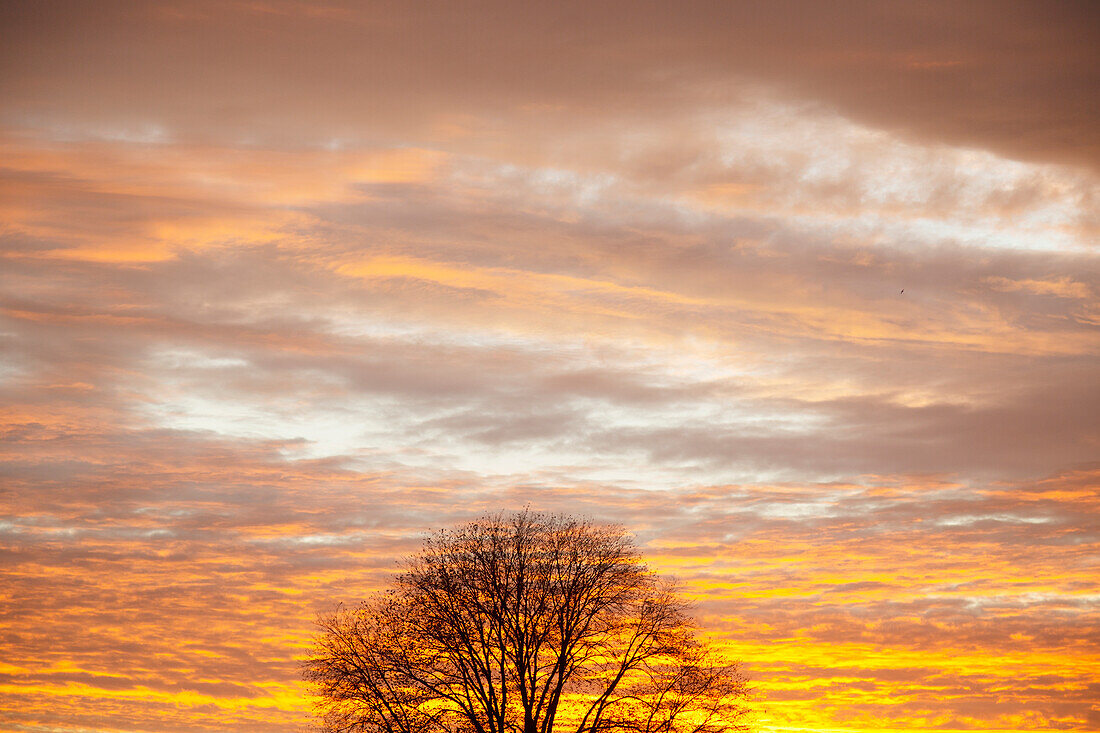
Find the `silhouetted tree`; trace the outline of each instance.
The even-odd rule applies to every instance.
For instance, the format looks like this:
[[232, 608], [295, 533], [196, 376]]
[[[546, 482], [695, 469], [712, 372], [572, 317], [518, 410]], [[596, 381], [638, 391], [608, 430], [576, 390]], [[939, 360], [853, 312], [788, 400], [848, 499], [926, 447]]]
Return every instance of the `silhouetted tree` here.
[[747, 685], [741, 671], [694, 638], [692, 624], [674, 590], [647, 571], [623, 530], [567, 517], [527, 513], [494, 516], [434, 535], [396, 578], [393, 588], [352, 609], [340, 608], [318, 621], [321, 631], [303, 674], [314, 686], [324, 730], [334, 732], [395, 733], [722, 733], [745, 729]]

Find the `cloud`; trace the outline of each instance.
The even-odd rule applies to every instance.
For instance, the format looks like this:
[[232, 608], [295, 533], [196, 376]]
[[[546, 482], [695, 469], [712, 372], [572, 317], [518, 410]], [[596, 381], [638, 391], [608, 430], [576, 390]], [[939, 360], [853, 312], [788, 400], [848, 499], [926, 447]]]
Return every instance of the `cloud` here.
[[627, 526], [654, 570], [680, 579], [705, 632], [746, 663], [769, 698], [762, 729], [1083, 729], [1091, 724], [1097, 630], [1097, 309], [1095, 113], [1084, 108], [1096, 67], [1090, 8], [931, 4], [879, 8], [860, 4], [632, 5], [361, 6], [281, 2], [4, 6], [0, 185], [0, 548], [6, 622], [0, 625], [0, 726], [143, 730], [289, 730], [306, 724], [307, 704], [294, 661], [308, 646], [313, 613], [380, 588], [427, 531], [505, 507], [568, 512]]
[[[0, 684], [16, 705], [4, 714], [13, 724], [56, 723], [139, 727], [171, 710], [169, 725], [195, 730], [292, 726], [303, 719], [294, 655], [304, 652], [313, 612], [380, 587], [425, 531], [507, 505], [571, 512], [632, 527], [653, 569], [679, 577], [705, 629], [749, 663], [758, 682], [769, 690], [769, 721], [780, 727], [817, 708], [840, 722], [875, 714], [901, 725], [930, 716], [958, 715], [976, 725], [1029, 711], [1043, 711], [1036, 723], [1082, 720], [1089, 706], [1086, 656], [1095, 653], [1095, 583], [1090, 562], [1096, 542], [1095, 470], [1052, 476], [1035, 483], [962, 485], [915, 477], [869, 477], [859, 483], [687, 486], [661, 491], [626, 489], [612, 485], [521, 482], [513, 477], [423, 480], [411, 474], [367, 474], [330, 461], [286, 460], [280, 447], [193, 433], [161, 431], [110, 436], [97, 453], [83, 436], [56, 437], [43, 447], [34, 433], [6, 441], [5, 484], [18, 488], [31, 480], [38, 490], [19, 492], [0, 531], [5, 546], [4, 583], [10, 590], [4, 645], [10, 652]], [[57, 484], [44, 483], [33, 469], [77, 452], [88, 458]], [[1003, 703], [992, 718], [978, 703], [995, 693]]]
[[813, 100], [880, 128], [899, 131], [921, 141], [991, 149], [1011, 157], [1097, 166], [1096, 113], [1088, 105], [1097, 66], [1094, 9], [1076, 2], [1043, 11], [1028, 3], [983, 3], [965, 10], [948, 2], [885, 9], [854, 1], [825, 9], [813, 3], [687, 4], [674, 13], [658, 3], [560, 4], [532, 7], [492, 2], [464, 11], [446, 6], [356, 5], [280, 5], [278, 11], [252, 3], [186, 2], [171, 8], [135, 2], [107, 9], [79, 2], [35, 9], [12, 7], [7, 10], [3, 87], [9, 123], [51, 126], [61, 135], [140, 142], [179, 138], [268, 143], [294, 141], [338, 146], [342, 140], [410, 135], [419, 139], [465, 140], [484, 149], [499, 145], [501, 128], [540, 124], [561, 116], [674, 119], [682, 110], [732, 98], [748, 85], [767, 85], [790, 97]]

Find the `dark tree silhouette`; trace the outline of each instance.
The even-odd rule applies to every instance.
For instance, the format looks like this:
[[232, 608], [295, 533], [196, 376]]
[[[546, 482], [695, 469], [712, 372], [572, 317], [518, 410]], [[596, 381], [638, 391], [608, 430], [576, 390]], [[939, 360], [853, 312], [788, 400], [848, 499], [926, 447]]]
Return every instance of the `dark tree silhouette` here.
[[736, 664], [730, 664], [694, 637], [694, 628], [677, 593], [647, 570], [624, 530], [567, 517], [527, 513], [494, 516], [434, 535], [396, 578], [393, 588], [352, 609], [340, 608], [318, 621], [321, 630], [303, 675], [313, 685], [324, 730], [334, 732], [401, 733], [723, 733], [746, 729], [746, 681]]

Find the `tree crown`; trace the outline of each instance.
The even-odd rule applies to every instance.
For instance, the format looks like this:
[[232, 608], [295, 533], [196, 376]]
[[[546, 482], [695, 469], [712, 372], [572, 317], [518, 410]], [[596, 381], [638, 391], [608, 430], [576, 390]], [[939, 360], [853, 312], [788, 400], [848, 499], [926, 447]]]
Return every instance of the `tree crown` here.
[[489, 516], [430, 537], [420, 552], [409, 559], [389, 590], [371, 597], [354, 609], [340, 608], [319, 620], [320, 633], [303, 674], [314, 686], [325, 731], [376, 733], [721, 733], [745, 729], [747, 684], [737, 665], [730, 664], [694, 637], [694, 627], [674, 589], [648, 570], [624, 530], [571, 517], [525, 512]]

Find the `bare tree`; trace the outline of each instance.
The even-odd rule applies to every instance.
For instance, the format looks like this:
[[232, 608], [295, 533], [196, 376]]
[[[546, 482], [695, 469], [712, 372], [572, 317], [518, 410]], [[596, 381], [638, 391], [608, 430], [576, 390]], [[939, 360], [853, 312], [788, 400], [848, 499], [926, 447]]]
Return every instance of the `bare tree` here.
[[311, 656], [304, 664], [304, 677], [313, 684], [324, 729], [333, 733], [724, 733], [746, 729], [746, 681], [736, 664], [730, 664], [694, 637], [694, 627], [674, 590], [647, 570], [623, 530], [567, 517], [525, 513], [489, 517], [433, 536], [397, 577], [393, 588], [353, 609], [340, 608], [318, 621], [321, 630]]

